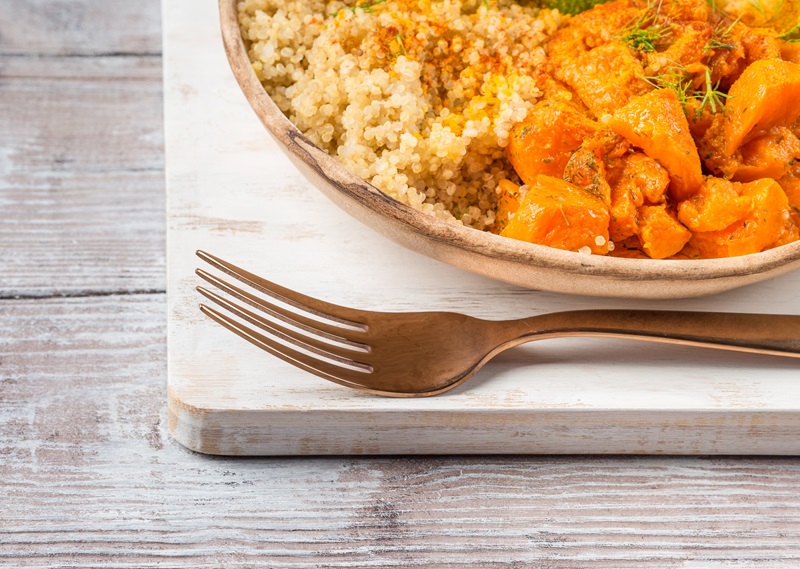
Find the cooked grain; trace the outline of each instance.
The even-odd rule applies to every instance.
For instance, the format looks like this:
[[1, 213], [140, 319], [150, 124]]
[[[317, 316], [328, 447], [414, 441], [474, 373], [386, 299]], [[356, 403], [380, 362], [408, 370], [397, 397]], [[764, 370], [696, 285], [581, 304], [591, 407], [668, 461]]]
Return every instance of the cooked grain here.
[[504, 154], [512, 124], [521, 120], [540, 95], [533, 75], [546, 56], [541, 45], [560, 24], [561, 16], [555, 11], [520, 6], [508, 0], [486, 3], [482, 0], [390, 0], [352, 8], [339, 1], [303, 0], [244, 0], [238, 4], [240, 22], [253, 68], [279, 107], [302, 132], [323, 149], [337, 157], [350, 170], [389, 195], [421, 211], [483, 230], [493, 224], [497, 183], [501, 178], [517, 179]]

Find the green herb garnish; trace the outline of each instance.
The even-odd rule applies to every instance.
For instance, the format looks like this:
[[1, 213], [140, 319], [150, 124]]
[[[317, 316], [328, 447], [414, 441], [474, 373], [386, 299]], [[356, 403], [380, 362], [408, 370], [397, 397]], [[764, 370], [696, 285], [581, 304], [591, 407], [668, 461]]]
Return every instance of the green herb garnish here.
[[653, 4], [649, 4], [645, 12], [634, 21], [624, 27], [619, 38], [624, 43], [635, 50], [647, 53], [655, 52], [660, 48], [664, 46], [668, 39], [672, 34], [672, 28], [670, 24], [664, 24], [659, 22], [661, 3], [659, 2], [657, 6]]
[[692, 88], [692, 80], [685, 72], [684, 67], [674, 66], [667, 69], [667, 71], [661, 75], [644, 77], [643, 79], [652, 86], [657, 89], [670, 89], [674, 91], [684, 110], [688, 101], [694, 98], [694, 94]]
[[732, 22], [732, 23], [722, 30], [715, 28], [712, 36], [705, 47], [705, 51], [725, 49], [734, 49], [735, 44], [726, 41], [730, 36], [733, 29], [740, 20], [741, 19], [741, 15]]
[[556, 9], [561, 13], [567, 15], [574, 15], [592, 8], [597, 5], [605, 3], [610, 0], [542, 0], [542, 5], [547, 8]]
[[[345, 10], [349, 10], [354, 13], [355, 13], [357, 9], [360, 9], [367, 13], [371, 13], [374, 7], [389, 0], [376, 0], [364, 4], [343, 8]], [[331, 13], [331, 17], [336, 17], [341, 10], [338, 10], [332, 14]]]
[[793, 27], [777, 36], [787, 42], [796, 43], [800, 42], [800, 22]]
[[[402, 33], [398, 32], [392, 39], [389, 46], [389, 52], [390, 50], [389, 58], [394, 59], [402, 55], [406, 56], [407, 52], [404, 39]], [[400, 49], [394, 49], [394, 44], [396, 44]]]
[[643, 77], [645, 81], [657, 89], [670, 89], [674, 91], [685, 112], [687, 105], [690, 101], [697, 101], [699, 105], [695, 112], [697, 117], [701, 116], [707, 107], [712, 113], [725, 112], [724, 101], [730, 96], [719, 89], [720, 82], [712, 83], [711, 72], [706, 67], [703, 85], [700, 89], [693, 89], [693, 77], [681, 66], [670, 67], [665, 73], [657, 76]]
[[[710, 70], [706, 67], [705, 76], [704, 89], [695, 96], [700, 100], [700, 105], [698, 113], [702, 114], [707, 105], [710, 105], [712, 113], [716, 113], [720, 110], [724, 110], [724, 100], [730, 96], [719, 90], [719, 80], [714, 86], [712, 83]], [[702, 93], [702, 99], [698, 96]]]

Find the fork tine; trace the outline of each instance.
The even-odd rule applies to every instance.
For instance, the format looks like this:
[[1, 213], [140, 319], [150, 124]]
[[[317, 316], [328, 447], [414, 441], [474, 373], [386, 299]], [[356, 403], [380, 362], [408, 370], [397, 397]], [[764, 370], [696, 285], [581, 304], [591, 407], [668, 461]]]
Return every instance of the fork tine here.
[[335, 365], [306, 354], [299, 352], [272, 339], [267, 336], [249, 328], [237, 321], [202, 303], [200, 307], [202, 312], [223, 326], [249, 342], [288, 363], [332, 382], [349, 387], [360, 389], [371, 389], [361, 383], [371, 375], [369, 371], [359, 371]]
[[366, 325], [361, 321], [367, 312], [333, 304], [305, 295], [284, 287], [247, 271], [202, 250], [198, 250], [195, 255], [216, 268], [266, 294], [282, 302], [319, 317], [324, 318], [349, 326], [366, 330]]
[[[195, 289], [207, 298], [235, 315], [260, 328], [275, 337], [298, 346], [303, 349], [311, 351], [321, 356], [339, 361], [344, 364], [353, 365], [356, 354], [362, 357], [367, 355], [370, 346], [341, 337], [334, 338], [340, 345], [333, 344], [321, 340], [314, 336], [305, 335], [271, 321], [201, 286]], [[355, 362], [355, 365], [370, 365], [364, 362]]]
[[329, 320], [318, 320], [287, 309], [229, 283], [216, 276], [198, 268], [196, 274], [217, 288], [283, 322], [306, 331], [332, 340], [341, 341], [343, 334], [365, 332], [365, 326], [360, 324], [356, 330], [355, 325], [346, 328], [339, 324], [334, 324]]

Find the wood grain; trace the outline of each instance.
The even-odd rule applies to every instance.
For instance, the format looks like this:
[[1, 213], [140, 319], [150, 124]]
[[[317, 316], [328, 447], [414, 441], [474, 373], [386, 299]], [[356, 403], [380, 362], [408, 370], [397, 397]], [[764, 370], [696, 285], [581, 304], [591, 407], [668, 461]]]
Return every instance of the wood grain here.
[[[0, 403], [0, 563], [14, 567], [401, 567], [587, 567], [732, 567], [763, 568], [797, 566], [800, 535], [800, 462], [793, 459], [642, 457], [445, 457], [257, 459], [210, 458], [188, 452], [169, 438], [164, 427], [164, 295], [119, 296], [3, 302], [0, 317], [2, 396]], [[13, 341], [7, 331], [20, 322]]]
[[73, 294], [83, 291], [164, 290], [164, 195], [160, 57], [74, 57], [62, 58], [22, 56], [2, 58], [1, 94], [4, 130], [0, 142], [0, 219], [0, 297]]
[[[0, 16], [0, 54], [1, 69], [0, 148], [25, 151], [22, 141], [35, 139], [41, 159], [21, 158], [13, 170], [0, 167], [0, 287], [0, 565], [17, 568], [375, 567], [634, 568], [773, 569], [799, 566], [800, 461], [791, 458], [449, 457], [254, 459], [209, 458], [184, 450], [166, 432], [166, 299], [163, 290], [163, 189], [157, 143], [135, 143], [127, 150], [110, 135], [93, 139], [88, 132], [111, 128], [161, 132], [158, 57], [62, 57], [49, 70], [71, 82], [62, 92], [59, 80], [32, 78], [22, 60], [40, 60], [41, 51], [96, 53], [136, 44], [146, 53], [158, 52], [158, 1], [104, 3], [127, 10], [128, 18], [119, 18], [95, 1], [4, 0]], [[19, 29], [36, 29], [50, 8], [63, 11], [49, 38], [34, 38], [28, 53], [23, 43], [8, 44], [8, 38], [24, 38]], [[44, 109], [59, 104], [82, 134], [73, 138]], [[57, 171], [49, 156], [66, 151], [77, 160]], [[87, 252], [71, 242], [85, 232], [97, 239]], [[149, 89], [141, 92], [141, 81], [120, 80], [120, 65], [127, 77], [143, 74]], [[27, 100], [25, 81], [40, 82], [41, 92]], [[122, 173], [133, 164], [149, 164], [156, 172]], [[106, 124], [116, 100], [121, 105], [116, 128]], [[70, 179], [66, 190], [54, 183], [62, 176]], [[7, 245], [16, 231], [28, 235]], [[4, 104], [14, 91], [16, 108]], [[13, 116], [24, 111], [31, 125]]]
[[10, 56], [39, 56], [43, 55], [91, 57], [101, 55], [111, 55], [160, 56], [160, 3], [151, 0], [134, 2], [123, 0], [108, 0], [94, 3], [81, 0], [3, 0], [0, 16], [0, 54], [6, 59]]
[[138, 293], [164, 290], [163, 163], [163, 137], [159, 1], [129, 3], [121, 0], [96, 3], [67, 0], [6, 0], [0, 13], [0, 150], [0, 299], [56, 295], [109, 294], [125, 291]]

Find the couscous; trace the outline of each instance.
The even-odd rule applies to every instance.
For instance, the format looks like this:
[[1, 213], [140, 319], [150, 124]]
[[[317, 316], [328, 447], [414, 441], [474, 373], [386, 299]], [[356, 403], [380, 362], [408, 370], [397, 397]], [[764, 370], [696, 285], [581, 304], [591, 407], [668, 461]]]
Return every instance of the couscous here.
[[516, 178], [504, 152], [513, 125], [522, 120], [540, 95], [535, 74], [546, 58], [542, 44], [562, 23], [558, 11], [524, 7], [508, 0], [492, 1], [491, 10], [482, 0], [391, 0], [360, 4], [357, 9], [338, 1], [310, 0], [245, 0], [239, 4], [240, 22], [254, 69], [281, 110], [311, 140], [338, 159], [353, 172], [396, 199], [422, 211], [483, 230], [494, 225], [498, 181]]

